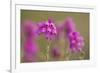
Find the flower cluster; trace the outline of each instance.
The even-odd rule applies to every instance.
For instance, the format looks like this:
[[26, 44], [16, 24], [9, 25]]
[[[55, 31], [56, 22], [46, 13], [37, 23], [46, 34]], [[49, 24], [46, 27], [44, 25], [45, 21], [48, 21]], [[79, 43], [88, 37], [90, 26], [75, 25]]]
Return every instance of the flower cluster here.
[[84, 40], [82, 36], [81, 36], [79, 32], [70, 32], [68, 35], [70, 46], [72, 52], [76, 52], [81, 51], [84, 46]]
[[53, 21], [49, 19], [47, 22], [43, 22], [39, 23], [39, 28], [38, 33], [41, 34], [39, 33], [44, 33], [47, 39], [53, 39], [57, 33], [56, 27], [55, 24], [52, 22]]
[[84, 46], [84, 39], [83, 38], [78, 31], [76, 31], [75, 25], [72, 19], [73, 18], [69, 18], [69, 20], [68, 18], [66, 22], [67, 32], [67, 36], [69, 40], [70, 45], [70, 49], [72, 52], [76, 52], [81, 51]]
[[38, 49], [37, 44], [36, 46], [36, 42], [32, 41], [32, 39], [29, 39], [25, 41], [24, 45], [25, 53], [35, 55], [37, 53]]
[[25, 52], [24, 57], [26, 61], [35, 61], [36, 59], [37, 54], [38, 50], [38, 46], [37, 46], [36, 42], [32, 41], [32, 39], [27, 39], [24, 43], [24, 47], [23, 45], [24, 49], [24, 54]]
[[36, 56], [38, 52], [38, 50], [39, 50], [35, 40], [32, 40], [36, 37], [36, 33], [34, 32], [36, 32], [36, 28], [34, 23], [30, 21], [27, 21], [23, 22], [23, 31], [26, 38], [25, 39], [25, 40], [23, 44], [24, 52], [24, 57], [25, 61], [29, 61], [28, 62], [36, 60]]
[[[83, 49], [84, 45], [84, 39], [81, 35], [80, 32], [77, 31], [75, 25], [75, 23], [74, 23], [72, 18], [68, 18], [63, 25], [55, 25], [55, 23], [50, 19], [47, 20], [49, 21], [46, 21], [38, 23], [38, 25], [33, 23], [34, 22], [29, 21], [25, 21], [23, 25], [23, 30], [25, 39], [24, 40], [22, 39], [24, 42], [23, 41], [24, 55], [25, 61], [29, 61], [28, 62], [36, 60], [36, 58], [38, 55], [39, 49], [40, 49], [37, 43], [38, 42], [36, 38], [42, 34], [45, 36], [48, 41], [48, 44], [46, 50], [47, 53], [44, 55], [47, 56], [47, 61], [48, 61], [50, 57], [49, 58], [49, 53], [51, 50], [52, 57], [56, 58], [56, 59], [61, 57], [61, 55], [62, 55], [60, 50], [58, 47], [54, 47], [54, 44], [51, 49], [51, 47], [52, 43], [51, 45], [52, 41], [50, 41], [55, 39], [53, 38], [57, 38], [56, 41], [57, 39], [59, 44], [59, 39], [61, 39], [60, 41], [64, 40], [60, 38], [63, 38], [67, 36], [69, 43], [69, 47], [71, 52], [79, 52]], [[65, 40], [64, 43], [66, 42]], [[66, 36], [65, 34], [66, 32]]]
[[27, 39], [28, 38], [32, 38], [30, 39], [35, 38], [36, 38], [37, 34], [37, 28], [36, 24], [29, 20], [25, 21], [23, 23], [23, 28], [22, 28], [24, 33]]

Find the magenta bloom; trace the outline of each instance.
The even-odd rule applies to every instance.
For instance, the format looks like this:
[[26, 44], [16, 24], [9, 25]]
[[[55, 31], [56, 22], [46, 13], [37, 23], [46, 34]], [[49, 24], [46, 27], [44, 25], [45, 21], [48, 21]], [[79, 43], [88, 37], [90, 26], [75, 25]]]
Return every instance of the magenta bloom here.
[[34, 54], [34, 55], [38, 52], [38, 48], [35, 42], [32, 41], [32, 39], [29, 39], [25, 41], [24, 45], [24, 49], [27, 54]]
[[[36, 57], [39, 49], [38, 48], [37, 44], [36, 43], [31, 40], [33, 39], [27, 39], [24, 43], [24, 56], [25, 60], [29, 61], [33, 61], [36, 60]], [[33, 59], [34, 59], [35, 60], [33, 60]]]
[[26, 38], [35, 38], [37, 35], [37, 28], [36, 24], [31, 21], [26, 20], [28, 21], [23, 22], [23, 31], [25, 34]]
[[66, 20], [65, 25], [65, 27], [68, 29], [66, 29], [68, 33], [71, 32], [76, 31], [75, 23], [74, 22], [72, 18], [70, 17]]
[[[29, 61], [29, 62], [34, 60], [32, 59], [36, 60], [36, 57], [39, 49], [38, 48], [37, 44], [35, 40], [37, 33], [36, 34], [37, 29], [36, 31], [37, 28], [35, 24], [33, 22], [29, 21], [25, 21], [23, 24], [23, 32], [25, 37], [26, 37], [23, 45], [24, 53], [24, 57], [25, 61]], [[33, 40], [34, 40], [34, 41], [33, 42]]]
[[73, 22], [72, 18], [68, 18], [66, 21], [65, 25], [66, 25], [67, 30], [66, 33], [67, 31], [67, 36], [69, 40], [70, 46], [70, 50], [73, 52], [77, 52], [81, 51], [84, 46], [84, 39], [80, 34], [78, 31], [76, 31], [75, 23]]
[[84, 40], [82, 36], [81, 36], [79, 32], [70, 32], [68, 35], [69, 40], [70, 44], [70, 49], [72, 52], [76, 52], [81, 51], [84, 46]]
[[43, 22], [39, 23], [39, 31], [38, 29], [39, 34], [42, 33], [46, 36], [47, 39], [51, 39], [54, 38], [54, 37], [57, 33], [56, 27], [54, 23], [49, 19], [47, 22]]

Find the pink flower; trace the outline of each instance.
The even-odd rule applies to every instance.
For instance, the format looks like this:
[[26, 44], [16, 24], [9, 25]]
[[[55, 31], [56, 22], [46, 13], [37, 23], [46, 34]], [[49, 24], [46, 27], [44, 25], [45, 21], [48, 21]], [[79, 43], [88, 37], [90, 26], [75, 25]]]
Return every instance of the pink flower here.
[[43, 22], [39, 23], [39, 28], [38, 32], [39, 34], [43, 33], [46, 37], [48, 39], [53, 39], [57, 33], [56, 27], [54, 23], [49, 19], [47, 22]]
[[76, 31], [75, 23], [74, 23], [72, 18], [70, 16], [65, 22], [65, 26], [68, 33], [71, 32]]
[[81, 51], [84, 46], [84, 40], [82, 36], [81, 36], [79, 32], [70, 32], [68, 35], [69, 40], [70, 44], [70, 49], [72, 52], [76, 52]]
[[35, 24], [31, 21], [25, 21], [23, 24], [23, 32], [25, 37], [26, 37], [24, 42], [23, 42], [24, 56], [25, 61], [29, 61], [28, 62], [36, 60], [37, 52], [38, 54], [39, 49], [36, 42], [36, 39], [35, 39], [37, 35], [36, 30], [37, 32], [37, 28]]
[[24, 44], [24, 57], [25, 61], [31, 62], [36, 61], [38, 52], [39, 51], [38, 47], [36, 43], [31, 40], [33, 39], [29, 39], [25, 41]]
[[36, 38], [37, 36], [37, 25], [31, 21], [29, 20], [27, 20], [23, 22], [23, 28], [22, 28], [24, 33], [27, 38]]
[[84, 46], [84, 38], [79, 34], [81, 33], [77, 31], [75, 25], [75, 24], [72, 18], [68, 18], [65, 23], [66, 28], [67, 36], [69, 40], [70, 46], [70, 50], [73, 52], [77, 52], [81, 51]]
[[38, 47], [34, 41], [31, 40], [33, 39], [27, 39], [24, 43], [24, 50], [26, 54], [35, 55], [36, 55], [38, 51]]

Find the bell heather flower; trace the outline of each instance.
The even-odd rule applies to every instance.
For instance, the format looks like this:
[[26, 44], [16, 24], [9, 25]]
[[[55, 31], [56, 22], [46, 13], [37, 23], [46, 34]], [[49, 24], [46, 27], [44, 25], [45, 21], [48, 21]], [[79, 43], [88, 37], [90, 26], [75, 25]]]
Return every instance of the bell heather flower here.
[[72, 18], [70, 17], [65, 21], [65, 25], [64, 28], [65, 26], [68, 33], [71, 32], [76, 31], [75, 23], [74, 23]]
[[66, 24], [67, 32], [67, 36], [69, 40], [70, 46], [70, 50], [73, 52], [77, 52], [81, 51], [84, 46], [84, 39], [80, 34], [78, 31], [76, 31], [75, 23], [73, 22], [72, 18], [68, 18], [66, 21], [65, 26]]
[[29, 20], [27, 20], [23, 22], [23, 31], [27, 39], [28, 38], [35, 38], [37, 35], [37, 25], [31, 21]]
[[24, 44], [24, 49], [27, 54], [34, 54], [34, 55], [38, 52], [38, 48], [35, 42], [33, 41], [31, 40], [33, 39], [27, 39]]
[[36, 28], [37, 29], [35, 25], [32, 21], [25, 21], [23, 24], [23, 32], [25, 37], [26, 37], [24, 42], [23, 42], [24, 56], [25, 61], [30, 61], [28, 62], [36, 60], [36, 57], [39, 50], [37, 44], [35, 40], [32, 40], [36, 38], [36, 30], [37, 32]]
[[47, 22], [43, 22], [39, 23], [39, 28], [38, 32], [39, 34], [42, 33], [46, 36], [47, 39], [53, 39], [57, 33], [56, 27], [54, 23], [52, 22], [53, 21], [49, 19]]
[[70, 44], [70, 48], [72, 52], [76, 52], [81, 51], [84, 46], [84, 40], [82, 36], [81, 36], [79, 32], [70, 32], [68, 35], [69, 40]]
[[[23, 45], [24, 51], [24, 56], [25, 60], [29, 61], [33, 61], [36, 60], [36, 57], [38, 53], [39, 49], [36, 43], [36, 42], [29, 38], [28, 40], [27, 38]], [[34, 59], [33, 60], [33, 58], [34, 58]]]

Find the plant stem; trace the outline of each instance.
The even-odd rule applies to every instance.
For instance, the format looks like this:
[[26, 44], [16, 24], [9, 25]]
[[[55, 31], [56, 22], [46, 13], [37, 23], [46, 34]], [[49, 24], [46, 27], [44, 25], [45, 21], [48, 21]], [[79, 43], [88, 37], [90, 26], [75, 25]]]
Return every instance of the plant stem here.
[[49, 56], [50, 46], [50, 41], [48, 39], [47, 51], [46, 60], [48, 61], [49, 60]]

